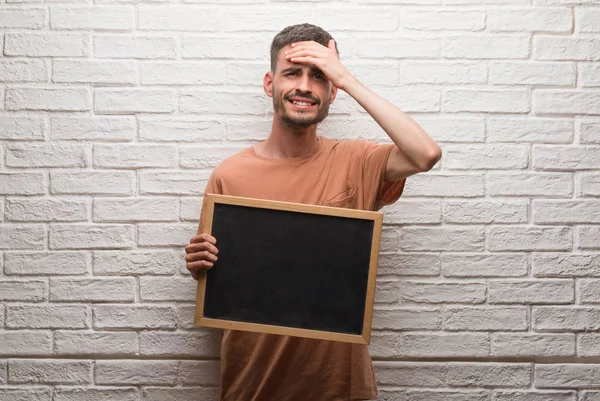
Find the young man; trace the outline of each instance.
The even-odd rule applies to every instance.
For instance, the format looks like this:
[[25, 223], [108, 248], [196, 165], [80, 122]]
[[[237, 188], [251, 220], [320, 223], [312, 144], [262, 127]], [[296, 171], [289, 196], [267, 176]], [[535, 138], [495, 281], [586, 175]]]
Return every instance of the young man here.
[[[266, 140], [224, 160], [212, 173], [205, 192], [265, 199], [369, 210], [376, 210], [397, 200], [403, 191], [406, 177], [430, 170], [441, 158], [441, 150], [419, 125], [399, 109], [366, 88], [346, 70], [338, 58], [337, 47], [331, 36], [321, 28], [308, 24], [287, 27], [274, 37], [271, 47], [271, 70], [265, 74], [263, 84], [265, 93], [273, 99], [274, 113], [271, 132]], [[220, 401], [289, 401], [372, 400], [378, 397], [372, 362], [366, 345], [226, 330], [222, 339]], [[360, 140], [336, 141], [317, 135], [317, 124], [326, 117], [339, 89], [348, 93], [368, 112], [394, 142], [386, 145]], [[186, 248], [186, 265], [196, 280], [200, 269], [210, 269], [217, 260], [217, 239], [204, 233], [201, 221], [198, 233]]]

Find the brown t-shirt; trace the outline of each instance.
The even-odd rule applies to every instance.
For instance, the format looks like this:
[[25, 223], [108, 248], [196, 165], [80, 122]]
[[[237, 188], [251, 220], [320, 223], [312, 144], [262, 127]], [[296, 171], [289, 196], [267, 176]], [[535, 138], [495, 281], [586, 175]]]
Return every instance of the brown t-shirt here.
[[[367, 345], [228, 330], [224, 330], [221, 349], [221, 378], [220, 401], [330, 401], [370, 400], [378, 397], [374, 372]], [[254, 198], [367, 210], [376, 210], [397, 200], [403, 191], [405, 179], [394, 182], [383, 182], [387, 159], [394, 146], [359, 140], [336, 141], [319, 136], [319, 148], [311, 154], [299, 157], [276, 159], [262, 157], [251, 147], [224, 160], [213, 172], [204, 192]], [[200, 221], [199, 232], [203, 231]]]

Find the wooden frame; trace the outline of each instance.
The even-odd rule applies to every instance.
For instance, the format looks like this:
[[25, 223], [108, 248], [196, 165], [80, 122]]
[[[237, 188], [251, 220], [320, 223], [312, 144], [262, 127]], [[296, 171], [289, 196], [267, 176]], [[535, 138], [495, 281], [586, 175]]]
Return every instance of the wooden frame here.
[[201, 274], [198, 281], [195, 320], [195, 325], [208, 327], [295, 336], [316, 339], [339, 341], [363, 344], [369, 344], [372, 324], [372, 317], [375, 293], [376, 279], [383, 218], [383, 213], [379, 212], [294, 203], [211, 194], [205, 194], [205, 205], [203, 218], [204, 224], [204, 232], [211, 234], [215, 204], [222, 204], [287, 211], [369, 220], [373, 220], [373, 229], [364, 316], [362, 334], [359, 335], [271, 325], [208, 318], [203, 316], [206, 287], [206, 270]]

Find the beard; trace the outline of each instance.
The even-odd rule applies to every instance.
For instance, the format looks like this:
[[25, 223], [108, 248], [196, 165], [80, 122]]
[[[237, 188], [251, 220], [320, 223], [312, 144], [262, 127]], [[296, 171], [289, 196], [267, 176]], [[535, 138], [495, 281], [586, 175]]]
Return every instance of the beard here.
[[[306, 128], [312, 125], [317, 124], [324, 120], [327, 117], [329, 109], [329, 98], [324, 102], [308, 94], [295, 93], [284, 96], [283, 98], [278, 95], [273, 96], [273, 104], [275, 115], [278, 115], [281, 109], [280, 120], [289, 127], [298, 128]], [[288, 99], [295, 96], [306, 98], [306, 99], [317, 103], [317, 111], [315, 115], [313, 111], [307, 112], [289, 110], [286, 106]]]

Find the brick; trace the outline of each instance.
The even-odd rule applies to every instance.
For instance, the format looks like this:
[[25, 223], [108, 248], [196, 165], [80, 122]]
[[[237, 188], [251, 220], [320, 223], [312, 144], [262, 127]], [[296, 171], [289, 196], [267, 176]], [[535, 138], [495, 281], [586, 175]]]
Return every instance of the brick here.
[[221, 24], [221, 12], [216, 9], [202, 8], [186, 5], [179, 5], [177, 6], [142, 6], [138, 8], [138, 29], [142, 30], [177, 31], [211, 32], [218, 31]]
[[103, 88], [99, 88], [94, 90], [94, 111], [97, 113], [170, 113], [175, 111], [177, 102], [176, 92], [170, 89], [124, 88], [115, 89]]
[[[343, 62], [347, 69], [361, 82], [366, 86], [395, 86], [400, 84], [400, 75], [396, 62], [386, 62], [382, 61], [378, 63], [371, 61], [361, 62], [363, 61]], [[242, 70], [246, 66], [239, 64], [230, 64], [239, 68], [232, 71], [232, 74], [229, 74], [230, 70], [228, 70], [227, 81], [233, 81], [238, 74], [243, 76], [243, 72], [238, 70]], [[418, 78], [411, 75], [410, 82], [415, 82]], [[257, 81], [248, 81], [248, 85], [255, 85]], [[257, 71], [255, 77], [260, 73], [258, 64], [255, 68]]]
[[390, 280], [378, 279], [376, 283], [376, 289], [374, 302], [377, 304], [382, 303], [397, 303], [399, 300], [399, 280]]
[[581, 87], [596, 87], [600, 86], [600, 66], [596, 63], [580, 63], [581, 77]]
[[[44, 122], [41, 117], [31, 116], [0, 116], [0, 140], [24, 140], [31, 141], [44, 140]], [[8, 61], [4, 64], [0, 64], [0, 69], [5, 68], [5, 73], [8, 68], [6, 66], [10, 63], [14, 63], [19, 66], [18, 61]], [[2, 72], [0, 72], [0, 78], [2, 78]], [[0, 184], [0, 188], [4, 187]]]
[[140, 333], [140, 355], [168, 356], [218, 357], [220, 353], [220, 332], [205, 332], [201, 334], [196, 332], [186, 333], [156, 332], [145, 331]]
[[5, 274], [10, 275], [28, 275], [32, 276], [49, 275], [71, 275], [86, 274], [90, 265], [88, 256], [84, 253], [80, 252], [30, 252], [26, 253], [8, 252], [5, 255]]
[[390, 401], [488, 401], [490, 396], [488, 391], [482, 390], [454, 390], [456, 391], [442, 389], [428, 390], [409, 389], [404, 391], [391, 390], [393, 389], [382, 389], [378, 391], [383, 395], [383, 399]]
[[526, 113], [530, 111], [530, 98], [527, 90], [478, 90], [456, 89], [446, 89], [444, 96], [444, 111], [449, 112], [475, 112], [498, 113]]
[[74, 87], [68, 88], [15, 88], [6, 89], [6, 109], [13, 111], [25, 110], [40, 111], [89, 111], [91, 108], [91, 97], [89, 88], [78, 88]]
[[536, 390], [526, 391], [498, 390], [493, 393], [493, 401], [576, 401], [576, 393], [570, 391], [566, 392], [552, 391], [542, 391]]
[[208, 330], [207, 328], [199, 327], [194, 324], [195, 317], [196, 307], [195, 303], [185, 304], [178, 303], [176, 308], [177, 312], [177, 328], [189, 330], [202, 330], [200, 331]]
[[267, 104], [267, 100], [264, 95], [256, 92], [235, 92], [219, 90], [220, 91], [214, 91], [191, 89], [183, 89], [180, 94], [179, 109], [182, 113], [196, 113], [200, 112], [213, 116], [217, 114], [250, 115], [263, 115], [273, 108]]
[[136, 35], [125, 34], [118, 35], [94, 35], [94, 57], [98, 58], [131, 59], [172, 59], [176, 58], [177, 52], [177, 46], [175, 36]]
[[[270, 132], [272, 121], [262, 118], [258, 120], [239, 120], [232, 118], [225, 121], [226, 126], [225, 129], [226, 134], [225, 137], [228, 141], [246, 141], [263, 140], [264, 138], [263, 132]], [[323, 123], [324, 125], [330, 119], [326, 119]]]
[[494, 84], [507, 85], [550, 85], [575, 86], [577, 72], [574, 63], [527, 62], [493, 62], [490, 66], [490, 82]]
[[45, 32], [43, 33], [6, 33], [4, 47], [4, 55], [9, 56], [40, 57], [86, 57], [90, 56], [90, 36], [82, 33], [63, 33]]
[[444, 0], [444, 4], [457, 5], [469, 4], [480, 5], [522, 5], [522, 6], [526, 5], [530, 5], [529, 0]]
[[88, 171], [57, 171], [50, 173], [51, 190], [52, 194], [79, 194], [108, 196], [123, 195], [134, 195], [135, 172], [126, 171], [96, 172]]
[[[0, 331], [0, 355], [7, 356], [43, 355], [52, 355], [53, 351], [52, 344], [52, 334], [47, 331], [34, 331], [12, 330], [10, 331]], [[0, 383], [2, 383], [2, 364], [0, 364]]]
[[0, 11], [0, 28], [10, 28], [39, 29], [46, 26], [46, 10], [41, 8], [26, 8], [22, 9], [14, 8], [5, 8]]
[[[320, 26], [327, 25], [328, 29], [334, 30], [371, 31], [395, 31], [398, 27], [398, 11], [394, 8], [349, 8], [335, 8], [320, 9], [316, 16], [315, 23]], [[297, 15], [303, 12], [296, 11]]]
[[179, 388], [161, 388], [145, 387], [142, 392], [144, 401], [161, 401], [169, 399], [181, 401], [210, 400], [218, 399], [219, 389], [215, 387], [201, 387]]
[[407, 29], [433, 31], [439, 30], [450, 31], [456, 30], [473, 31], [482, 31], [485, 27], [485, 13], [480, 11], [457, 11], [453, 10], [443, 11], [435, 11], [413, 10], [408, 9], [402, 12], [400, 19], [400, 24], [401, 28]]
[[179, 246], [183, 247], [189, 243], [189, 239], [195, 235], [197, 230], [197, 224], [174, 224], [138, 224], [138, 244], [141, 246]]
[[446, 386], [447, 364], [439, 363], [413, 362], [404, 362], [379, 361], [374, 362], [375, 374], [379, 385], [431, 387], [441, 387]]
[[572, 11], [565, 8], [547, 8], [545, 9], [527, 8], [521, 9], [513, 9], [509, 10], [503, 9], [489, 10], [487, 14], [487, 28], [493, 32], [509, 32], [513, 31], [518, 32], [558, 32], [571, 33], [573, 27], [572, 16]]
[[485, 283], [477, 282], [440, 282], [408, 281], [402, 281], [401, 288], [401, 296], [403, 301], [422, 303], [469, 303], [473, 304], [485, 302], [486, 298], [486, 291], [487, 287]]
[[579, 334], [577, 340], [577, 355], [581, 357], [595, 357], [600, 356], [600, 334], [596, 333], [585, 333], [583, 334]]
[[[539, 60], [566, 61], [595, 61], [600, 60], [600, 39], [593, 37], [552, 36], [537, 35], [533, 38], [534, 50], [534, 59]], [[588, 110], [591, 104], [587, 104], [586, 109], [579, 110], [583, 112]]]
[[592, 254], [551, 253], [539, 252], [541, 253], [533, 253], [532, 258], [532, 272], [535, 277], [600, 277], [600, 255]]
[[544, 250], [551, 251], [564, 251], [571, 250], [573, 245], [572, 240], [572, 229], [569, 227], [549, 227], [537, 226], [533, 227], [525, 226], [498, 226], [489, 228], [488, 243], [490, 251], [540, 251]]
[[95, 141], [130, 141], [134, 139], [136, 130], [136, 122], [134, 117], [130, 116], [105, 116], [97, 117], [54, 117], [50, 119], [50, 139], [56, 140]]
[[375, 39], [371, 37], [362, 37], [360, 38], [355, 38], [357, 50], [357, 56], [362, 58], [377, 59], [387, 59], [391, 58], [396, 59], [439, 59], [441, 54], [441, 47], [440, 38], [434, 37], [430, 38], [414, 37], [380, 38]]
[[202, 195], [210, 175], [211, 174], [204, 171], [190, 172], [164, 172], [140, 171], [140, 195], [154, 194], [171, 195]]
[[502, 223], [527, 223], [528, 219], [528, 202], [524, 201], [489, 201], [481, 200], [473, 201], [469, 200], [463, 201], [454, 201], [450, 200], [444, 202], [444, 223], [451, 223], [487, 224]]
[[[214, 85], [223, 84], [225, 81], [225, 63], [221, 62], [192, 62], [188, 61], [182, 62], [148, 62], [141, 63], [140, 82], [144, 85], [200, 85], [205, 84]], [[179, 74], [172, 74], [176, 70]], [[239, 81], [235, 84], [241, 84]], [[196, 25], [204, 25], [196, 23]]]
[[86, 384], [91, 382], [91, 377], [92, 363], [89, 361], [82, 361], [60, 360], [55, 359], [53, 360], [13, 360], [9, 361], [9, 383], [36, 383], [59, 384]]
[[220, 365], [218, 361], [181, 361], [178, 373], [178, 382], [184, 385], [213, 386], [220, 386]]
[[462, 175], [452, 174], [437, 174], [417, 175], [411, 178], [411, 185], [407, 185], [402, 196], [423, 196], [446, 197], [475, 197], [484, 195], [484, 185], [483, 176], [479, 174], [466, 174]]
[[399, 244], [398, 246], [399, 236], [398, 231], [392, 227], [386, 226], [382, 226], [382, 232], [380, 246], [380, 254], [386, 252], [395, 252], [399, 250]]
[[179, 155], [180, 167], [187, 168], [212, 169], [217, 167], [223, 160], [239, 152], [248, 146], [230, 146], [213, 146], [193, 147], [180, 148]]
[[463, 306], [459, 307], [447, 307], [444, 311], [443, 316], [445, 329], [451, 331], [517, 331], [526, 330], [528, 325], [527, 310], [525, 307], [472, 307]]
[[443, 228], [429, 228], [423, 227], [407, 228], [402, 229], [400, 237], [401, 246], [403, 250], [412, 251], [482, 251], [484, 248], [485, 236], [484, 229], [480, 227], [458, 228], [453, 227]]
[[43, 249], [45, 245], [46, 231], [45, 227], [42, 225], [29, 224], [25, 225], [17, 224], [6, 224], [0, 225], [0, 250], [35, 249]]
[[84, 167], [87, 165], [86, 158], [86, 151], [84, 147], [77, 145], [65, 144], [26, 143], [28, 144], [9, 144], [6, 148], [6, 165], [12, 167]]
[[600, 400], [600, 391], [580, 391], [581, 397], [580, 401], [596, 401]]
[[[425, 89], [416, 89], [411, 85], [403, 85], [405, 86], [393, 88], [385, 87], [377, 91], [380, 96], [409, 113], [414, 112], [439, 112], [441, 107], [442, 90], [432, 87]], [[332, 106], [332, 114], [335, 107], [339, 107], [338, 112], [342, 113], [352, 114], [354, 109], [358, 108], [360, 112], [366, 114], [366, 111], [351, 98], [345, 98], [338, 95], [335, 102]], [[348, 99], [348, 104], [343, 106], [342, 103]], [[341, 95], [345, 97], [350, 95]]]
[[466, 387], [470, 386], [479, 387], [529, 387], [531, 380], [532, 364], [502, 363], [448, 363], [448, 386], [461, 387]]
[[123, 144], [112, 144], [108, 145], [94, 145], [94, 167], [125, 168], [166, 167], [176, 167], [178, 158], [176, 146], [164, 145], [145, 145]]
[[469, 117], [443, 116], [414, 116], [416, 121], [422, 126], [424, 130], [437, 140], [450, 143], [459, 142], [481, 143], [485, 141], [486, 132], [485, 121], [479, 117]]
[[48, 328], [52, 329], [55, 328], [84, 328], [88, 327], [89, 313], [88, 307], [84, 305], [58, 305], [49, 304], [47, 305], [9, 305], [6, 309], [6, 327], [11, 328], [31, 328], [35, 329]]
[[24, 301], [35, 302], [47, 300], [48, 284], [46, 280], [8, 280], [0, 279], [0, 300], [5, 301]]
[[166, 119], [162, 117], [139, 117], [139, 137], [141, 141], [166, 142], [191, 142], [196, 143], [200, 141], [204, 142], [213, 141], [222, 141], [225, 134], [224, 123], [218, 121], [195, 118], [189, 118], [183, 119], [174, 117]]
[[[405, 82], [415, 84], [461, 84], [476, 83], [485, 84], [487, 81], [488, 70], [487, 66], [480, 63], [466, 62], [446, 62], [408, 61], [400, 66], [400, 75]], [[381, 84], [381, 79], [379, 78], [372, 83], [377, 84]]]
[[57, 331], [55, 334], [55, 353], [61, 355], [111, 355], [109, 356], [133, 355], [137, 354], [138, 348], [138, 334], [133, 332], [88, 332], [66, 331]]
[[[487, 126], [488, 137], [491, 142], [515, 142], [519, 143], [530, 142], [557, 143], [568, 143], [572, 142], [574, 135], [574, 128], [572, 119], [550, 118], [515, 118], [497, 117], [499, 118], [489, 118]], [[523, 67], [519, 65], [519, 73]]]
[[176, 312], [174, 308], [170, 306], [132, 305], [94, 305], [93, 313], [94, 325], [95, 328], [107, 329], [172, 329], [176, 327]]
[[[264, 61], [256, 62], [228, 62], [224, 69], [225, 73], [224, 84], [243, 86], [254, 86], [256, 87], [262, 84], [265, 72], [269, 70]], [[397, 72], [397, 68], [391, 71]], [[259, 54], [265, 53], [262, 50]]]
[[600, 201], [585, 200], [577, 201], [551, 201], [533, 200], [533, 218], [535, 224], [549, 224], [558, 223], [573, 224], [600, 223]]
[[191, 301], [195, 300], [196, 291], [197, 285], [196, 281], [188, 277], [178, 277], [172, 278], [160, 277], [156, 278], [152, 277], [140, 277], [140, 300], [145, 301]]
[[489, 355], [490, 340], [488, 334], [456, 333], [442, 333], [444, 334], [428, 333], [408, 333], [403, 336], [403, 355], [422, 358], [423, 357], [441, 358], [452, 357], [484, 357]]
[[174, 385], [177, 379], [178, 361], [129, 360], [98, 360], [95, 364], [94, 378], [96, 384], [105, 385], [127, 385], [131, 384], [140, 385], [157, 384], [170, 385]]
[[544, 307], [536, 307], [532, 308], [532, 325], [534, 330], [539, 332], [550, 331], [575, 332], [580, 331], [595, 331], [600, 330], [600, 308], [577, 306], [546, 306]]
[[440, 272], [440, 260], [438, 255], [425, 253], [421, 254], [412, 252], [407, 254], [389, 253], [379, 253], [379, 259], [378, 274], [389, 274], [401, 276], [437, 276]]
[[539, 6], [544, 6], [555, 5], [557, 6], [562, 5], [566, 6], [571, 5], [597, 5], [597, 2], [594, 0], [535, 0], [535, 4]]
[[598, 386], [598, 375], [600, 375], [600, 365], [596, 364], [536, 364], [534, 375], [534, 384], [536, 388], [589, 388]]
[[165, 251], [140, 251], [122, 252], [105, 251], [103, 252], [94, 252], [93, 257], [93, 270], [95, 275], [171, 275], [176, 273], [182, 265], [185, 265], [185, 260], [182, 252]]
[[437, 330], [441, 329], [442, 317], [440, 310], [431, 308], [404, 308], [400, 309], [374, 309], [373, 314], [373, 328], [377, 330]]
[[188, 197], [180, 199], [180, 216], [181, 220], [186, 221], [192, 221], [198, 223], [199, 221], [201, 210], [202, 198], [194, 197]]
[[77, 224], [58, 224], [50, 226], [50, 249], [104, 249], [108, 248], [121, 249], [133, 248], [134, 233], [132, 225], [120, 225], [110, 224], [98, 225], [87, 224], [83, 225]]
[[530, 52], [529, 35], [525, 35], [521, 34], [517, 35], [493, 34], [486, 35], [478, 34], [467, 34], [463, 35], [450, 35], [443, 38], [443, 49], [442, 54], [444, 58], [453, 59], [453, 58], [470, 59], [528, 59]]
[[574, 302], [574, 284], [572, 280], [557, 279], [559, 280], [549, 279], [541, 280], [515, 280], [489, 281], [488, 302], [492, 304], [508, 304], [512, 303], [527, 304], [565, 304]]
[[[6, 384], [7, 382], [7, 361], [1, 360], [0, 361], [0, 384]], [[0, 389], [0, 397], [3, 393], [1, 392], [4, 390]]]
[[600, 169], [600, 147], [584, 146], [575, 147], [561, 146], [544, 146], [540, 145], [533, 147], [533, 165], [536, 170], [575, 170]]
[[4, 400], [33, 401], [52, 401], [52, 388], [48, 387], [36, 387], [28, 386], [23, 388], [11, 387], [4, 387], [0, 388], [0, 399]]
[[403, 355], [403, 336], [399, 333], [380, 332], [372, 331], [371, 334], [371, 341], [369, 347], [369, 352], [373, 359], [386, 358], [399, 357]]
[[573, 190], [573, 177], [571, 173], [498, 173], [489, 172], [486, 177], [486, 193], [492, 196], [556, 196], [571, 197]]
[[491, 338], [491, 356], [514, 357], [548, 357], [575, 356], [575, 334], [518, 334], [494, 333]]
[[[30, 82], [45, 82], [47, 74], [46, 67], [43, 60], [8, 60], [0, 62], [0, 79], [4, 82], [13, 82], [17, 83]], [[23, 120], [28, 119], [32, 121], [31, 117], [17, 117]], [[2, 117], [0, 121], [4, 119], [15, 119], [15, 117]], [[0, 138], [3, 132], [6, 128], [3, 128], [0, 132]]]
[[600, 124], [593, 121], [580, 121], [580, 142], [583, 143], [596, 144], [600, 144]]
[[587, 250], [600, 249], [600, 226], [579, 226], [578, 230], [576, 233], [576, 240], [579, 245], [577, 249], [583, 249]]
[[44, 194], [47, 186], [46, 179], [46, 174], [40, 173], [0, 173], [0, 195], [39, 195]]
[[58, 278], [60, 279], [50, 278], [50, 301], [65, 301], [80, 302], [84, 301], [91, 302], [114, 302], [118, 301], [127, 302], [131, 302], [135, 301], [136, 285], [134, 278], [102, 278], [94, 279], [80, 278], [74, 279]]
[[250, 33], [240, 36], [226, 36], [222, 35], [216, 36], [206, 36], [184, 35], [182, 42], [182, 46], [183, 58], [216, 59], [233, 59], [237, 60], [244, 59], [257, 59], [270, 45], [270, 41], [268, 37], [260, 33]]
[[83, 200], [72, 200], [52, 198], [53, 199], [8, 199], [6, 203], [6, 219], [13, 221], [87, 221], [87, 202]]
[[518, 253], [508, 254], [484, 254], [441, 254], [441, 266], [443, 277], [518, 277], [527, 275], [528, 269], [528, 263], [526, 255]]
[[428, 201], [406, 200], [404, 201], [400, 201], [386, 208], [386, 212], [384, 215], [384, 224], [407, 224], [414, 223], [418, 224], [433, 223], [440, 223], [442, 220], [442, 205], [440, 201]]
[[581, 174], [579, 177], [579, 196], [584, 197], [592, 196], [597, 197], [595, 196], [600, 196], [600, 174], [595, 174]]
[[[296, 7], [295, 9], [287, 9], [279, 7], [276, 8], [271, 6], [270, 8], [252, 8], [252, 11], [246, 8], [236, 8], [228, 9], [224, 19], [224, 28], [225, 32], [247, 31], [262, 31], [267, 27], [274, 31], [278, 31], [282, 29], [287, 25], [299, 24], [311, 19], [309, 10], [305, 9], [301, 10]], [[248, 20], [247, 16], [250, 11], [253, 16], [252, 20]], [[316, 25], [320, 24], [315, 20]], [[328, 27], [328, 29], [333, 29], [333, 27]]]
[[[138, 80], [138, 73], [136, 64], [130, 61], [87, 60], [54, 60], [53, 67], [53, 74], [52, 78], [54, 82], [75, 83], [112, 84], [131, 85], [135, 85]], [[99, 9], [104, 7], [95, 7], [94, 10]]]
[[134, 16], [134, 11], [133, 7], [123, 6], [104, 6], [100, 7], [94, 6], [87, 6], [83, 7], [77, 6], [70, 6], [66, 7], [51, 7], [51, 28], [56, 30], [131, 30], [135, 28]]
[[600, 303], [600, 279], [581, 279], [577, 281], [577, 292], [579, 299], [579, 303], [585, 304], [586, 303]]
[[130, 387], [120, 388], [90, 387], [76, 388], [58, 387], [54, 389], [54, 401], [107, 401], [111, 400], [128, 401], [138, 401], [138, 389]]
[[446, 169], [466, 170], [479, 169], [524, 169], [528, 167], [529, 163], [529, 147], [522, 145], [492, 145], [488, 144], [484, 145], [464, 145], [447, 145], [444, 150], [446, 161]]

